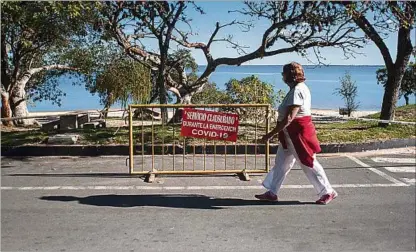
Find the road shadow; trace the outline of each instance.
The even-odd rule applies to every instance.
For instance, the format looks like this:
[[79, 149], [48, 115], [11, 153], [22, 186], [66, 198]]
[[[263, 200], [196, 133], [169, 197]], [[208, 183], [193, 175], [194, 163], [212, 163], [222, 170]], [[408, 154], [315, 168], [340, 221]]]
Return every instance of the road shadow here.
[[15, 160], [18, 161], [31, 161], [32, 157], [26, 156], [5, 156], [3, 157], [2, 158], [2, 163], [4, 163]]
[[6, 168], [14, 168], [17, 166], [13, 165], [3, 165], [2, 163], [1, 168], [1, 169]]
[[[88, 177], [109, 178], [130, 178], [135, 177], [144, 179], [145, 175], [137, 174], [129, 174], [127, 172], [123, 173], [20, 173], [6, 174], [2, 176], [21, 177]], [[202, 174], [158, 174], [157, 177], [160, 178], [179, 178], [200, 177], [226, 177], [224, 178], [232, 177], [239, 178], [238, 174], [232, 173], [228, 174], [208, 174], [210, 175]], [[258, 174], [250, 174], [250, 177], [260, 177], [264, 175], [260, 173]]]
[[78, 201], [79, 204], [107, 207], [140, 207], [147, 206], [173, 208], [196, 209], [223, 209], [227, 207], [238, 206], [274, 205], [276, 206], [287, 205], [306, 205], [315, 204], [315, 202], [286, 201], [272, 202], [268, 202], [256, 200], [249, 200], [230, 198], [213, 198], [203, 195], [189, 195], [175, 194], [159, 195], [155, 194], [153, 195], [119, 195], [110, 194], [106, 195], [96, 195], [84, 197], [66, 196], [46, 196], [40, 197], [41, 200], [52, 201], [59, 201], [63, 202]]
[[131, 175], [127, 173], [13, 173], [15, 174], [10, 174], [4, 175], [2, 176], [23, 177], [76, 177], [88, 177], [109, 178], [130, 178], [135, 177], [144, 179], [144, 175], [140, 175], [134, 174]]

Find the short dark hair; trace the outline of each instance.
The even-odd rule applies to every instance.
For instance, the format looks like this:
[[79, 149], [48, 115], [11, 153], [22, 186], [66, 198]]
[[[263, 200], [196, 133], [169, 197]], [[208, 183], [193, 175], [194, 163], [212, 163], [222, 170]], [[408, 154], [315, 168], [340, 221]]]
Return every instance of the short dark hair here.
[[289, 82], [296, 83], [304, 82], [306, 79], [305, 77], [303, 68], [299, 63], [295, 62], [292, 62], [283, 66], [283, 73], [286, 74], [288, 83]]

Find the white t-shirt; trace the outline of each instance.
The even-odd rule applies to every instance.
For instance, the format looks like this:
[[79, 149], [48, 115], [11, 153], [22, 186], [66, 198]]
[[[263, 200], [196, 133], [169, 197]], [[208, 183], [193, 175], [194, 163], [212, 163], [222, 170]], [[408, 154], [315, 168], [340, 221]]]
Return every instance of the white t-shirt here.
[[311, 95], [309, 89], [305, 83], [301, 82], [294, 87], [290, 89], [290, 90], [278, 108], [278, 121], [282, 121], [285, 117], [289, 106], [294, 105], [299, 105], [300, 107], [298, 112], [295, 118], [306, 116], [311, 116]]

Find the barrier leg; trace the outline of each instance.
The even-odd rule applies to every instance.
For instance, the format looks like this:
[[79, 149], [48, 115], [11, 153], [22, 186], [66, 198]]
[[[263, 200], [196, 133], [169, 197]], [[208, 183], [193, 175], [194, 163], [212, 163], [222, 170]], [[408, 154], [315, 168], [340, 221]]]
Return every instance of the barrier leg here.
[[153, 171], [148, 173], [146, 176], [144, 181], [148, 183], [152, 183], [154, 182], [156, 178], [156, 174], [157, 170], [155, 168]]
[[238, 174], [238, 175], [240, 179], [240, 180], [245, 181], [250, 181], [251, 179], [249, 175], [246, 171], [242, 171], [242, 172]]

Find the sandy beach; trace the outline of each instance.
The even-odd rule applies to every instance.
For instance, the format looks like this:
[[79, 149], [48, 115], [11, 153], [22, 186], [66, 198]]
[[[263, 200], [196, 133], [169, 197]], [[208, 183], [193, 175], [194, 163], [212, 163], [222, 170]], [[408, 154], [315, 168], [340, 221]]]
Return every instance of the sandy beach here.
[[[332, 116], [337, 117], [341, 116], [342, 117], [339, 113], [338, 109], [330, 110], [332, 109], [312, 109], [312, 115], [319, 116]], [[352, 117], [356, 118], [363, 117], [368, 115], [373, 114], [380, 112], [381, 111], [371, 110], [357, 110], [359, 111], [354, 111], [351, 116]]]

